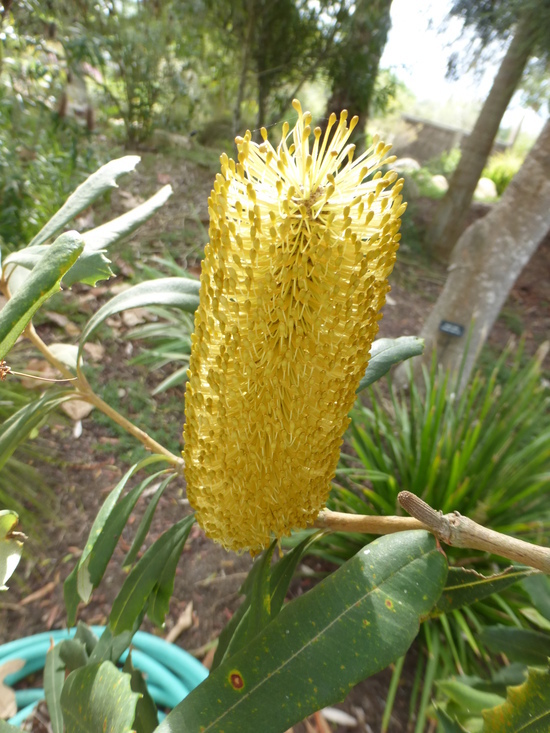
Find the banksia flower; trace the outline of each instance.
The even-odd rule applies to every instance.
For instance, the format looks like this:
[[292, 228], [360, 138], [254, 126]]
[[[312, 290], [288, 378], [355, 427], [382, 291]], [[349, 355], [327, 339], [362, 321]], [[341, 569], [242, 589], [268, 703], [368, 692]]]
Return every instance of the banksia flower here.
[[383, 176], [379, 168], [395, 159], [386, 157], [390, 147], [375, 139], [369, 149], [353, 161], [354, 147], [346, 143], [358, 120], [355, 116], [347, 126], [347, 111], [342, 112], [335, 131], [336, 115], [331, 115], [324, 136], [318, 127], [311, 133], [311, 115], [294, 102], [299, 118], [293, 131], [284, 123], [282, 143], [274, 150], [262, 128], [262, 144], [253, 143], [250, 132], [237, 140], [238, 163], [223, 155], [209, 203], [210, 239], [202, 265], [200, 303], [196, 316], [186, 395], [185, 458], [188, 497], [206, 534], [229, 549], [259, 551], [272, 540], [311, 523], [327, 500], [358, 384], [368, 364], [370, 347], [377, 332], [398, 245], [403, 183], [392, 170]]

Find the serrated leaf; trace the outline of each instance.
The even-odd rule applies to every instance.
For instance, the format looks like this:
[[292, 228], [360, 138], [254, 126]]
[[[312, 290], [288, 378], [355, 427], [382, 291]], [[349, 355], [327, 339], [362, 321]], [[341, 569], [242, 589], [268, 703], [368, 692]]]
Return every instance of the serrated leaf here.
[[76, 232], [68, 232], [61, 236], [54, 242], [29, 274], [24, 283], [0, 311], [0, 360], [6, 356], [35, 313], [45, 301], [60, 289], [61, 279], [77, 260], [84, 246], [80, 235]]
[[191, 525], [194, 520], [194, 515], [181, 520], [164, 533], [148, 549], [128, 575], [113, 604], [109, 619], [109, 628], [114, 637], [133, 628], [136, 620], [143, 611], [151, 595], [155, 589], [165, 566], [175, 549], [181, 545], [182, 538], [187, 536]]
[[499, 706], [483, 713], [484, 722], [483, 733], [547, 733], [550, 729], [550, 669], [540, 670], [530, 669], [527, 681], [519, 687], [509, 687], [506, 702]]
[[550, 635], [531, 630], [504, 626], [495, 626], [483, 629], [480, 635], [481, 641], [493, 652], [499, 654], [505, 654], [510, 660], [528, 665], [544, 665], [550, 655]]
[[0, 510], [0, 591], [7, 590], [6, 583], [16, 569], [21, 557], [23, 547], [23, 543], [16, 533], [18, 522], [18, 516], [15, 512], [7, 510]]
[[92, 251], [104, 250], [122, 238], [130, 234], [153, 215], [166, 202], [173, 192], [171, 186], [167, 185], [143, 203], [117, 218], [84, 233], [83, 237], [87, 247]]
[[511, 585], [533, 574], [533, 570], [529, 568], [510, 567], [500, 573], [489, 576], [484, 576], [473, 570], [460, 567], [451, 567], [448, 574], [446, 586], [440, 598], [430, 615], [435, 616], [452, 611], [480, 600], [502, 590]]
[[81, 212], [107, 191], [117, 187], [117, 178], [132, 171], [140, 160], [140, 156], [130, 155], [111, 161], [87, 178], [70, 196], [62, 207], [45, 225], [28, 245], [33, 246], [43, 244], [54, 236], [60, 231]]
[[403, 655], [416, 636], [421, 618], [427, 614], [443, 589], [447, 570], [446, 558], [438, 549], [433, 535], [422, 531], [400, 533], [377, 539], [309, 592], [286, 605], [277, 617], [248, 645], [220, 665], [210, 676], [170, 713], [157, 729], [157, 733], [224, 731], [228, 733], [279, 733], [315, 711], [343, 699], [354, 684], [382, 669]]
[[124, 310], [151, 305], [166, 305], [179, 308], [193, 314], [199, 303], [199, 294], [200, 282], [192, 279], [180, 277], [164, 278], [139, 284], [117, 295], [96, 312], [88, 322], [81, 336], [79, 348], [81, 354], [84, 344], [91, 334], [105, 319]]
[[66, 729], [66, 733], [90, 733], [98, 731], [102, 733], [131, 733], [136, 707], [139, 695], [131, 691], [130, 675], [122, 673], [110, 661], [95, 665], [88, 665], [73, 672], [68, 677], [62, 691], [61, 702]]
[[63, 733], [63, 715], [61, 707], [61, 698], [63, 686], [65, 679], [65, 665], [60, 656], [60, 645], [57, 645], [47, 651], [44, 669], [44, 693], [51, 721], [52, 733]]
[[369, 363], [364, 376], [361, 380], [356, 391], [360, 392], [386, 374], [393, 365], [411, 358], [422, 354], [424, 350], [424, 340], [418, 337], [412, 336], [405, 336], [395, 339], [389, 339], [385, 338], [374, 341], [371, 348]]

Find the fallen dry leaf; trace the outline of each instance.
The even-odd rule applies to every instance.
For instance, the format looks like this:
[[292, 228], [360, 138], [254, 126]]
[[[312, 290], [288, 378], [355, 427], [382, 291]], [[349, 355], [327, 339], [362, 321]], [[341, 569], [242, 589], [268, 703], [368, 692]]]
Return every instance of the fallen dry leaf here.
[[194, 618], [193, 617], [193, 603], [191, 600], [187, 605], [185, 609], [180, 615], [175, 625], [168, 633], [165, 640], [172, 644], [182, 633], [193, 625]]
[[143, 323], [146, 322], [148, 313], [147, 309], [139, 307], [128, 311], [124, 311], [122, 314], [122, 320], [125, 326], [130, 328]]
[[9, 675], [18, 671], [24, 667], [25, 663], [24, 659], [13, 659], [6, 662], [0, 666], [0, 720], [7, 720], [17, 713], [17, 707], [14, 690], [10, 687], [4, 684], [4, 679]]
[[86, 343], [84, 346], [84, 350], [89, 356], [92, 361], [96, 362], [100, 362], [104, 358], [105, 352], [105, 348], [103, 345], [95, 343]]
[[20, 605], [23, 606], [27, 605], [35, 601], [39, 600], [48, 595], [58, 586], [59, 582], [59, 576], [56, 576], [56, 578], [45, 585], [41, 588], [25, 597], [24, 599], [20, 601]]
[[80, 400], [72, 400], [62, 404], [61, 409], [72, 419], [76, 421], [82, 420], [89, 415], [94, 408], [90, 403]]
[[63, 328], [68, 335], [73, 336], [79, 336], [81, 332], [78, 326], [71, 321], [65, 315], [55, 312], [50, 311], [46, 311], [45, 314], [50, 321]]
[[358, 726], [358, 720], [348, 713], [340, 709], [332, 707], [325, 707], [321, 712], [324, 717], [328, 721], [344, 727], [352, 728]]

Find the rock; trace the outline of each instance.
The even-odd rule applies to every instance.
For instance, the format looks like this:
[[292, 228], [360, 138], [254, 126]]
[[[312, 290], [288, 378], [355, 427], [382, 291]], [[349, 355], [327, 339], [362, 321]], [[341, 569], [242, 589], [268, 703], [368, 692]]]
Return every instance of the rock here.
[[482, 176], [479, 180], [474, 193], [474, 199], [482, 200], [493, 199], [498, 198], [498, 194], [495, 183], [490, 179]]
[[422, 167], [419, 162], [412, 158], [399, 158], [390, 166], [395, 170], [399, 172], [406, 171], [414, 171], [418, 170]]
[[440, 191], [444, 193], [448, 190], [449, 186], [447, 179], [442, 175], [434, 175], [431, 180], [432, 184]]

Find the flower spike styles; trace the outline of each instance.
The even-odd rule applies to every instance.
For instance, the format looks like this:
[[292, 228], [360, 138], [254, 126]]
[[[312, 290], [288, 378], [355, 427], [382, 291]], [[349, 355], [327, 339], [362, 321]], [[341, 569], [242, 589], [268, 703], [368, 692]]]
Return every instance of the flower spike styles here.
[[284, 124], [282, 142], [275, 150], [262, 129], [262, 144], [253, 143], [250, 132], [237, 139], [238, 162], [223, 156], [209, 201], [210, 241], [205, 250], [186, 393], [185, 458], [188, 497], [206, 534], [230, 549], [258, 552], [276, 538], [312, 523], [328, 497], [355, 392], [367, 366], [371, 344], [377, 332], [400, 237], [400, 217], [405, 208], [400, 194], [403, 183], [392, 170], [382, 175], [381, 166], [390, 164], [389, 147], [375, 138], [370, 148], [353, 161], [354, 146], [347, 142], [358, 118], [347, 121], [347, 111], [331, 116], [325, 132], [311, 129], [311, 115], [293, 102], [299, 118], [293, 130]]

